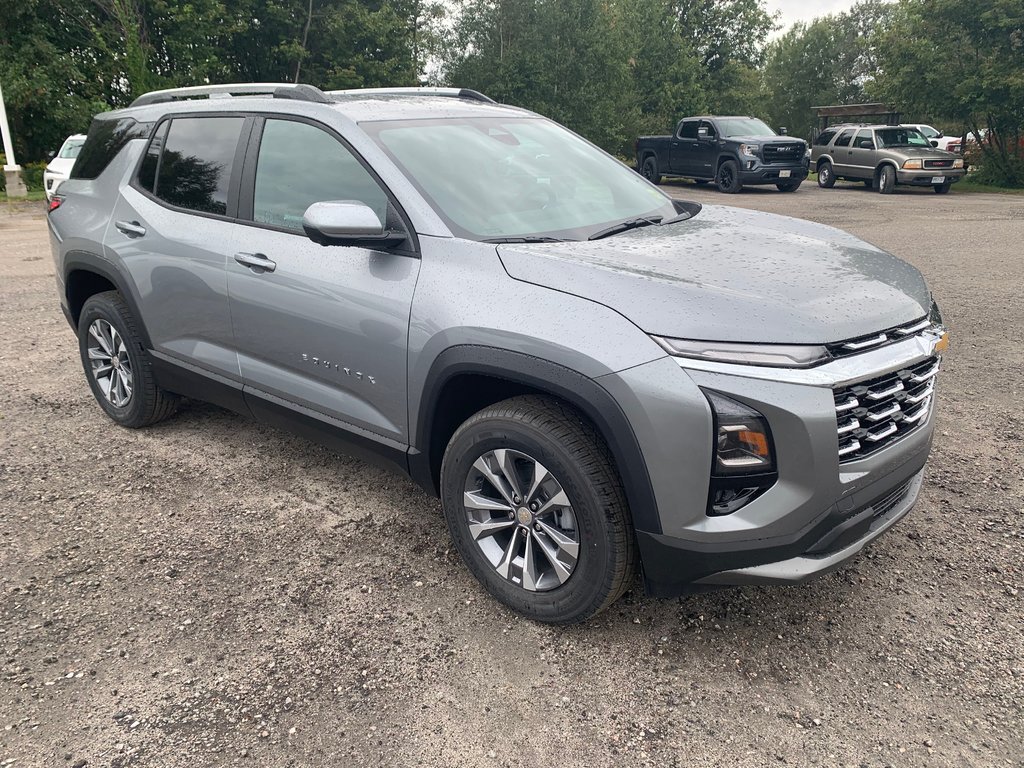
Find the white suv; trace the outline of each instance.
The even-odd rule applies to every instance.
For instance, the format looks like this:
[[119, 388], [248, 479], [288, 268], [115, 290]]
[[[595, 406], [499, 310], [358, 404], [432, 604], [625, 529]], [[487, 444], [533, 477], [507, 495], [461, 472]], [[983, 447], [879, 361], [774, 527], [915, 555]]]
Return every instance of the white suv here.
[[44, 190], [47, 200], [51, 199], [58, 186], [69, 177], [71, 170], [86, 139], [86, 135], [80, 134], [75, 134], [66, 139], [59, 150], [49, 163], [44, 172]]

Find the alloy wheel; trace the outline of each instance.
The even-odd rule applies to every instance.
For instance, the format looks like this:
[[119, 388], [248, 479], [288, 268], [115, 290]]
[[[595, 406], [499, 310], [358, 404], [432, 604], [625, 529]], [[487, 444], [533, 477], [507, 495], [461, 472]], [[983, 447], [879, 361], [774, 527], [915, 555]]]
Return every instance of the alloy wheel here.
[[134, 382], [131, 364], [123, 338], [109, 322], [103, 319], [96, 319], [89, 327], [88, 356], [91, 372], [105, 398], [116, 407], [126, 407], [131, 400]]
[[469, 471], [465, 485], [463, 502], [470, 534], [483, 555], [499, 575], [511, 583], [531, 592], [547, 591], [563, 585], [576, 569], [580, 555], [580, 541], [576, 518], [571, 502], [558, 479], [538, 461], [525, 453], [509, 449], [495, 449], [480, 456]]

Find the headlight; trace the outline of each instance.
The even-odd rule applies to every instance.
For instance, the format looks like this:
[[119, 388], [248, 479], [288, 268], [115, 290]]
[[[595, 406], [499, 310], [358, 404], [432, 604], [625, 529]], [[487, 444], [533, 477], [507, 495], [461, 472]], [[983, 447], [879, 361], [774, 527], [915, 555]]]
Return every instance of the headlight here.
[[684, 340], [653, 336], [654, 340], [673, 356], [749, 365], [759, 365], [773, 367], [798, 368], [808, 367], [830, 360], [825, 346], [811, 345], [758, 344]]
[[752, 501], [776, 482], [774, 447], [766, 419], [757, 411], [717, 392], [704, 391], [714, 414], [715, 443], [713, 449], [712, 477], [710, 482], [707, 514], [713, 516], [731, 514]]
[[904, 162], [902, 166], [903, 169], [916, 170], [922, 169], [922, 159], [909, 159]]
[[741, 144], [739, 148], [740, 153], [744, 155], [752, 157], [756, 157], [759, 145], [753, 144]]
[[952, 167], [955, 168], [963, 168], [964, 166], [964, 160], [961, 158], [957, 158], [959, 159], [955, 159]]

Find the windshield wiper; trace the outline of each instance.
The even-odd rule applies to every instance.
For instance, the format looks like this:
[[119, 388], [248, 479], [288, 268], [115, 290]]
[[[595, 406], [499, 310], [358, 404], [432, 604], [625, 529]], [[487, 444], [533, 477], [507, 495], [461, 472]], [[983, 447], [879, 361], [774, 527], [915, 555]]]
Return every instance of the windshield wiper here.
[[588, 240], [596, 240], [623, 232], [642, 227], [661, 223], [663, 218], [660, 215], [655, 217], [631, 219], [608, 227], [597, 232], [588, 237]]
[[542, 243], [565, 242], [565, 240], [561, 238], [542, 236], [520, 236], [516, 237], [510, 237], [490, 238], [482, 240], [481, 242], [497, 244], [508, 243]]

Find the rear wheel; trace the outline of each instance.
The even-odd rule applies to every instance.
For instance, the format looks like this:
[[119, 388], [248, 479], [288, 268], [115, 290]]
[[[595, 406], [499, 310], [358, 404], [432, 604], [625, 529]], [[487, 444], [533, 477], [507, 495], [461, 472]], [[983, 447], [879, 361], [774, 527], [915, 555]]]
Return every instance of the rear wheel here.
[[662, 177], [658, 170], [656, 158], [651, 154], [645, 158], [641, 167], [641, 173], [647, 180], [656, 185], [661, 183]]
[[716, 178], [716, 183], [718, 190], [724, 193], [731, 194], [739, 192], [742, 186], [739, 176], [739, 171], [737, 163], [732, 160], [725, 160], [719, 168]]
[[951, 182], [946, 182], [939, 185], [933, 185], [934, 192], [937, 194], [945, 194], [949, 192], [951, 186]]
[[834, 173], [830, 163], [826, 162], [818, 166], [817, 177], [817, 181], [820, 188], [833, 188], [836, 180]]
[[780, 183], [776, 184], [777, 189], [782, 192], [795, 192], [801, 185], [802, 181], [790, 181], [792, 182]]
[[882, 194], [891, 194], [895, 192], [896, 188], [896, 173], [892, 166], [886, 165], [881, 168], [878, 178], [878, 191]]
[[442, 505], [451, 536], [467, 567], [491, 594], [513, 610], [540, 621], [562, 624], [584, 621], [611, 605], [633, 582], [636, 564], [635, 545], [623, 489], [608, 449], [596, 431], [574, 411], [551, 399], [531, 396], [510, 399], [480, 411], [458, 428], [444, 455], [441, 473]]
[[94, 295], [85, 302], [79, 320], [78, 331], [81, 360], [91, 389], [98, 403], [111, 419], [123, 426], [133, 428], [147, 426], [170, 416], [177, 408], [179, 397], [157, 386], [148, 355], [145, 350], [137, 321], [118, 292], [111, 291]]

